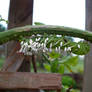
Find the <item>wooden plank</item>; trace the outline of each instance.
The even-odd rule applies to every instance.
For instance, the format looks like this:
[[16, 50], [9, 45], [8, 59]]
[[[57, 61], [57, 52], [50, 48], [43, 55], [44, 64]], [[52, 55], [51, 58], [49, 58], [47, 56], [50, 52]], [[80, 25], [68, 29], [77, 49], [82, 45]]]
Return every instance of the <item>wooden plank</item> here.
[[14, 53], [12, 57], [8, 57], [6, 60], [6, 62], [3, 66], [1, 70], [4, 72], [5, 71], [14, 72], [18, 71], [18, 70], [20, 67], [23, 61], [25, 56], [17, 53], [15, 53], [15, 55]]
[[17, 53], [19, 48], [19, 44], [17, 44], [8, 57], [7, 57], [5, 62], [1, 70], [4, 72], [5, 71], [14, 72], [18, 71], [18, 70], [21, 65], [23, 61], [25, 56], [22, 54]]
[[60, 74], [46, 73], [48, 74], [44, 73], [36, 73], [38, 74], [34, 73], [30, 73], [24, 72], [25, 73], [19, 72], [14, 73], [16, 72], [0, 72], [0, 89], [10, 89], [8, 90], [13, 89], [33, 89], [31, 90], [38, 89], [53, 90], [60, 90], [61, 88], [61, 76]]
[[[84, 73], [84, 81], [83, 84], [84, 82], [83, 87], [83, 92], [91, 92], [92, 90], [92, 44], [90, 43], [91, 48], [89, 53], [85, 56], [85, 61], [84, 70], [85, 68]], [[92, 0], [86, 0], [86, 29], [91, 31], [92, 33]]]
[[[9, 16], [8, 20], [9, 19], [8, 29], [21, 26], [28, 25], [32, 24], [33, 8], [33, 0], [10, 0], [10, 3]], [[23, 62], [21, 63], [21, 67], [19, 69], [19, 71], [23, 72], [24, 71], [30, 72], [30, 60], [27, 60], [26, 62], [26, 56], [23, 61], [20, 60], [22, 59], [19, 60], [18, 58], [18, 61]], [[12, 51], [15, 47], [16, 46], [18, 45], [19, 49], [20, 47], [19, 42], [18, 42], [12, 41], [14, 42], [9, 42], [7, 45], [7, 56], [11, 56], [10, 55]], [[8, 64], [6, 63], [11, 62], [13, 61], [6, 60], [5, 63]], [[16, 63], [18, 67], [19, 66], [20, 66], [20, 63]], [[17, 62], [17, 61], [17, 57], [15, 61]], [[11, 60], [13, 60], [16, 58], [14, 57], [15, 58]], [[12, 65], [11, 67], [13, 67]], [[13, 55], [12, 56], [13, 58]]]

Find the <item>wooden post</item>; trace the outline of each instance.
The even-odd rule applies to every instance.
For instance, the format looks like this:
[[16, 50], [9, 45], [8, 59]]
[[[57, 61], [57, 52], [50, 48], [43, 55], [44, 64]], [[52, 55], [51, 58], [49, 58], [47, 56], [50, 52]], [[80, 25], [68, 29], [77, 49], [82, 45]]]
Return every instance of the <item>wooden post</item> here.
[[[9, 22], [8, 29], [21, 26], [32, 24], [32, 20], [33, 10], [33, 0], [10, 0], [10, 4], [9, 15]], [[30, 70], [30, 63], [28, 59], [27, 63], [25, 58], [24, 61], [22, 64], [21, 69], [20, 67], [19, 71], [25, 71], [29, 72]], [[19, 47], [19, 42], [12, 42], [8, 44], [7, 47], [7, 55], [8, 57], [11, 52], [15, 47], [17, 44]], [[19, 51], [20, 46], [18, 49]]]
[[[10, 0], [10, 4], [9, 15], [9, 20], [8, 18], [9, 22], [8, 29], [16, 27], [28, 25], [32, 24], [32, 20], [33, 16], [32, 18], [33, 14], [33, 0]], [[9, 60], [11, 61], [7, 60], [6, 60], [5, 64], [8, 64], [8, 61], [9, 63], [13, 61], [14, 61], [16, 62], [14, 63], [16, 64], [11, 67], [14, 67], [8, 70], [9, 71], [14, 71], [15, 73], [16, 69], [14, 69], [15, 66], [19, 66], [17, 67], [21, 66], [20, 67], [18, 70], [18, 71], [23, 72], [30, 72], [30, 61], [29, 59], [25, 57], [22, 61], [22, 58], [21, 61], [19, 59], [18, 61], [21, 62], [20, 64], [21, 65], [16, 65], [17, 64], [18, 64], [17, 62], [18, 57], [17, 59], [16, 57], [16, 60], [14, 60], [15, 58], [16, 55], [17, 57], [16, 51], [19, 50], [20, 48], [20, 44], [21, 43], [17, 42], [13, 41], [15, 42], [9, 42], [7, 45], [7, 57], [10, 56], [12, 56], [12, 60]], [[19, 91], [19, 90], [16, 92], [29, 92], [29, 91], [21, 90]], [[14, 51], [13, 54], [11, 54], [13, 49], [14, 50], [16, 49], [15, 53]], [[31, 91], [31, 92], [35, 92], [33, 91]], [[38, 91], [37, 89], [36, 92]], [[12, 70], [13, 69], [15, 70]]]
[[[84, 75], [84, 79], [83, 92], [91, 92], [92, 90], [92, 44], [90, 44], [91, 48], [90, 52], [85, 56], [85, 65], [84, 70], [85, 68]], [[87, 30], [91, 30], [92, 32], [92, 0], [86, 0], [86, 28]]]

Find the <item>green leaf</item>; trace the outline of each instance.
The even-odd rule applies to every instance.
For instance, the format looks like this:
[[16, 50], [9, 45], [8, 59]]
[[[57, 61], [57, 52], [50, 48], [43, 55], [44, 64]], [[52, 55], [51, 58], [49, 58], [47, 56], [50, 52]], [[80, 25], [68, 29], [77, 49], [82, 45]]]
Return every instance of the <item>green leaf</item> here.
[[66, 64], [64, 64], [68, 70], [72, 73], [73, 73], [73, 72], [70, 65]]
[[49, 37], [49, 40], [47, 42], [46, 47], [49, 48], [50, 48], [50, 44], [54, 42], [54, 36]]
[[42, 54], [43, 57], [45, 61], [46, 61], [50, 64], [51, 61], [50, 61], [46, 55], [47, 54]]
[[69, 45], [68, 43], [67, 47], [74, 47], [78, 44], [75, 42], [69, 41]]
[[38, 22], [34, 22], [35, 25], [46, 25], [44, 23]]
[[78, 89], [71, 89], [71, 91], [69, 92], [80, 92], [80, 90]]
[[78, 56], [72, 56], [68, 59], [70, 60], [66, 63], [69, 64], [73, 66], [76, 66], [78, 63]]
[[79, 42], [78, 43], [75, 47], [71, 48], [71, 52], [78, 55], [84, 55], [88, 53], [90, 49], [90, 47], [88, 43], [86, 42], [81, 41]]
[[63, 57], [61, 61], [58, 62], [62, 64], [67, 64], [71, 66], [76, 66], [78, 63], [78, 56], [66, 56], [64, 57]]
[[37, 42], [41, 43], [44, 43], [47, 37], [48, 37], [47, 34], [43, 33], [45, 34], [39, 38], [41, 39]]
[[62, 40], [63, 39], [60, 39], [54, 43], [52, 47], [53, 48], [59, 47]]
[[58, 58], [62, 55], [54, 51], [50, 52], [52, 53], [48, 53], [49, 57], [52, 58]]
[[63, 76], [62, 79], [62, 84], [65, 86], [71, 87], [72, 86], [74, 88], [78, 87], [77, 86], [76, 82], [75, 81], [72, 77], [68, 76]]
[[65, 47], [69, 47], [70, 43], [70, 41], [66, 42], [67, 43], [63, 42], [61, 43], [63, 43], [61, 47], [61, 49], [65, 50], [64, 49]]
[[66, 89], [70, 87], [66, 87], [65, 85], [62, 85], [62, 87], [61, 92], [66, 92], [68, 90]]
[[49, 72], [51, 71], [51, 66], [48, 64], [44, 64], [45, 69]]
[[63, 63], [67, 62], [70, 57], [71, 56], [65, 56], [61, 58], [63, 59], [58, 62], [61, 64], [65, 64]]
[[58, 63], [59, 65], [58, 60], [55, 60], [51, 62], [51, 72], [53, 73], [57, 73], [58, 71]]
[[58, 69], [58, 73], [63, 74], [64, 74], [64, 65], [62, 64], [60, 64]]

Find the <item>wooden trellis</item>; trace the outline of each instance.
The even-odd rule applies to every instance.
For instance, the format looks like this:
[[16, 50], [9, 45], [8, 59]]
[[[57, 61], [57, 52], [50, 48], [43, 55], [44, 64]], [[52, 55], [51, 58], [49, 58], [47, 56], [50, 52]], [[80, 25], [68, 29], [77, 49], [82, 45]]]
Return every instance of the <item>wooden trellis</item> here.
[[[40, 89], [47, 90], [57, 90], [57, 92], [60, 92], [61, 90], [61, 75], [59, 74], [53, 74], [37, 73], [32, 73], [28, 72], [30, 71], [30, 58], [29, 56], [25, 56], [22, 54], [17, 53], [17, 52], [20, 48], [20, 43], [18, 42], [9, 42], [7, 46], [8, 49], [7, 50], [8, 54], [7, 52], [7, 59], [6, 59], [1, 72], [0, 73], [0, 91], [7, 90], [5, 91], [12, 90], [17, 90], [17, 92], [18, 92], [18, 90], [22, 89], [26, 89], [26, 91], [24, 92], [27, 92], [27, 90], [31, 90], [31, 92], [34, 92], [32, 91], [36, 90], [36, 92], [40, 90]], [[9, 22], [8, 29], [20, 26], [29, 25], [27, 24], [32, 24], [33, 7], [33, 0], [10, 0], [10, 5], [9, 18]], [[32, 59], [34, 67], [34, 71], [36, 72], [35, 65], [36, 65], [34, 59], [35, 59], [33, 54]]]

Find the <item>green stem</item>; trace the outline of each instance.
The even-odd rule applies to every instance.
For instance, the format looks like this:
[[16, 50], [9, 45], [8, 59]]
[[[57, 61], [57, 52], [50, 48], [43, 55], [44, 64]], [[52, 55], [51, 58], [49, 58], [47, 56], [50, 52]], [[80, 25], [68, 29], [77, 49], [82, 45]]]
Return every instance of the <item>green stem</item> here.
[[92, 42], [92, 32], [90, 32], [86, 30], [82, 30], [68, 27], [60, 26], [45, 25], [37, 26], [29, 26], [31, 25], [28, 26], [20, 27], [8, 30], [4, 32], [0, 32], [0, 44], [3, 44], [9, 41], [14, 40], [19, 40], [21, 36], [25, 37], [30, 36], [34, 34], [40, 34], [44, 35], [44, 33], [48, 34], [49, 36], [49, 34], [64, 35], [68, 36], [81, 38], [86, 40]]

